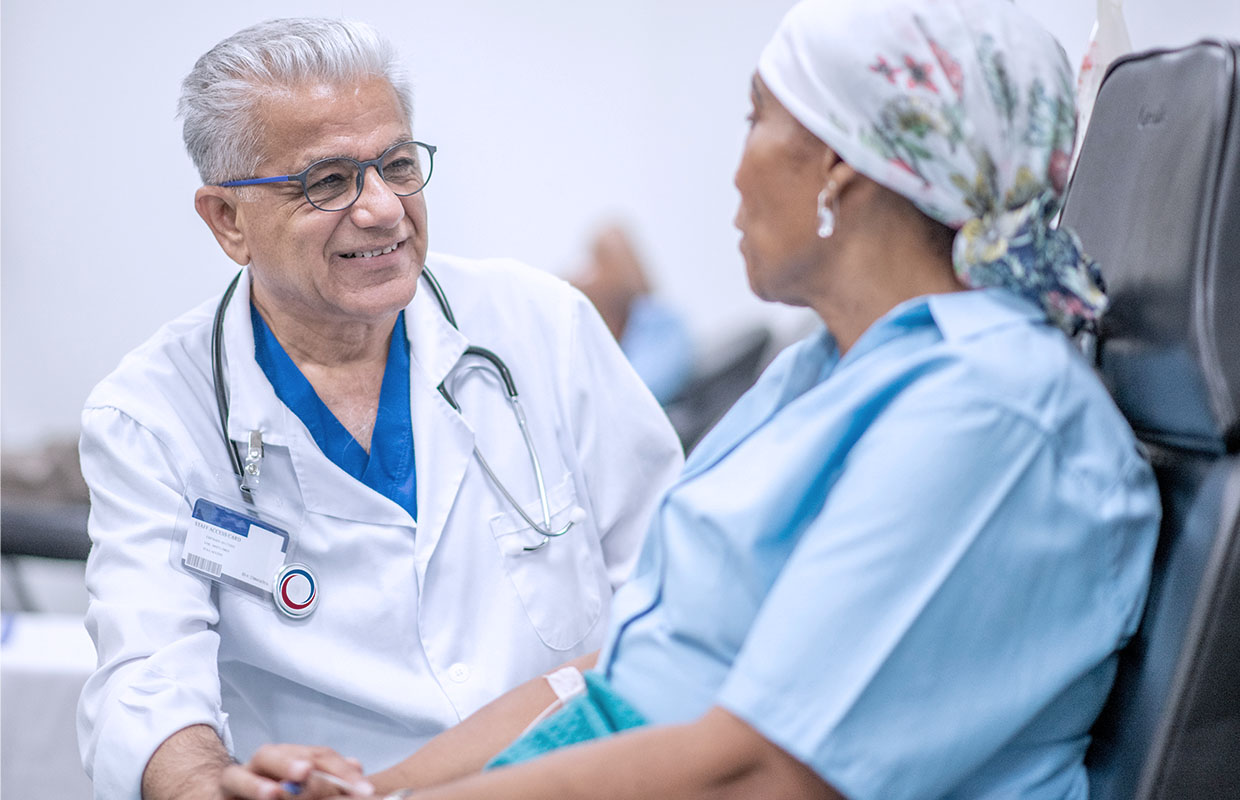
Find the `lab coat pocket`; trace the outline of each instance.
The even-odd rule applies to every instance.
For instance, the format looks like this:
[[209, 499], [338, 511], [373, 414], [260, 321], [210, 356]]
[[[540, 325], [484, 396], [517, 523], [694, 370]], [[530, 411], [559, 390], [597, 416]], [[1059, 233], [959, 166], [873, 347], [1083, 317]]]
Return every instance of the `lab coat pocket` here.
[[[538, 546], [545, 539], [514, 511], [496, 515], [490, 519], [492, 531], [503, 558], [505, 569], [519, 596], [529, 620], [543, 642], [554, 650], [568, 650], [582, 642], [599, 621], [602, 606], [600, 584], [605, 569], [598, 549], [591, 546], [592, 528], [588, 522], [579, 523], [562, 536], [550, 538], [545, 545], [534, 550], [524, 549]], [[572, 476], [568, 475], [548, 492], [553, 530], [559, 530], [566, 526], [577, 505]], [[523, 509], [533, 520], [542, 521], [541, 503], [523, 504]]]

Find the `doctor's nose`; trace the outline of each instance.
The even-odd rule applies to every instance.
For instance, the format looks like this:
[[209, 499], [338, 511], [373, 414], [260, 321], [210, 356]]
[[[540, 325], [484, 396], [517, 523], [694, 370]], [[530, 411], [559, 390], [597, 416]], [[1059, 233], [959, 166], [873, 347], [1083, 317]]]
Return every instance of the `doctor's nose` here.
[[360, 194], [349, 210], [354, 222], [360, 227], [390, 228], [396, 226], [406, 213], [402, 200], [379, 174], [377, 168], [372, 167], [366, 169]]

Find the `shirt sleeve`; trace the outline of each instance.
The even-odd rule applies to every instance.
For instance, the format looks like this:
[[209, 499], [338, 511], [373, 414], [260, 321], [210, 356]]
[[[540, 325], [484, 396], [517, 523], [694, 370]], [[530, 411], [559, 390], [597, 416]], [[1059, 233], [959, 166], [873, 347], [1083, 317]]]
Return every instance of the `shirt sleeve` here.
[[[1081, 740], [1105, 697], [1110, 675], [1099, 677], [1142, 601], [1141, 570], [1116, 566], [1126, 550], [1116, 540], [1147, 534], [1151, 515], [1145, 493], [1133, 504], [1132, 483], [1104, 470], [1077, 469], [1061, 453], [1055, 436], [1027, 417], [989, 402], [953, 403], [931, 400], [901, 407], [898, 400], [857, 442], [817, 516], [810, 522], [761, 607], [717, 701], [853, 799], [940, 797], [976, 769], [1074, 683], [1089, 682], [1084, 702], [1066, 711]], [[1134, 465], [1131, 480], [1148, 479]]]
[[566, 357], [568, 379], [573, 388], [571, 397], [574, 440], [601, 540], [607, 572], [613, 590], [629, 578], [653, 512], [683, 465], [682, 447], [662, 408], [635, 372], [591, 304], [578, 292], [572, 289], [572, 337]]
[[222, 712], [217, 667], [218, 637], [212, 626], [219, 619], [209, 584], [171, 566], [174, 530], [184, 491], [170, 450], [153, 433], [116, 408], [89, 408], [82, 414], [81, 467], [91, 493], [90, 532], [93, 546], [85, 569], [89, 604], [85, 623], [98, 651], [98, 668], [85, 684], [78, 708], [78, 735], [84, 766], [93, 779], [96, 798], [139, 798], [142, 775], [152, 754], [167, 737], [190, 724], [210, 724], [229, 746], [226, 717]]
[[675, 399], [684, 389], [693, 373], [694, 363], [693, 345], [687, 327], [673, 309], [649, 295], [644, 295], [635, 299], [630, 306], [628, 320], [620, 341], [621, 349], [632, 366], [660, 404], [666, 404]]

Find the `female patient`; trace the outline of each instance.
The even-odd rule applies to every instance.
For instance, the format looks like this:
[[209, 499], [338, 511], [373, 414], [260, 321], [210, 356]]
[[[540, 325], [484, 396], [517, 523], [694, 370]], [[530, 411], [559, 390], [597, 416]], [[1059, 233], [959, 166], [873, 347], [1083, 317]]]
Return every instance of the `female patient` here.
[[[735, 179], [741, 198], [736, 220], [750, 285], [764, 299], [811, 307], [826, 329], [786, 351], [693, 454], [656, 514], [635, 576], [617, 597], [610, 637], [577, 695], [518, 737], [571, 679], [536, 679], [499, 700], [371, 782], [382, 788], [430, 787], [397, 795], [418, 798], [875, 798], [1088, 797], [1083, 760], [1090, 727], [1112, 685], [1117, 651], [1134, 631], [1142, 607], [1159, 513], [1155, 486], [1123, 419], [1064, 334], [1094, 323], [1106, 303], [1098, 275], [1070, 232], [1052, 227], [1074, 137], [1071, 73], [1056, 42], [1011, 3], [997, 0], [808, 0], [791, 11], [762, 55], [752, 84], [751, 128]], [[273, 779], [305, 779], [304, 797], [331, 793], [310, 768], [361, 780], [357, 768], [330, 751], [273, 745], [228, 776], [239, 797], [281, 796]]]

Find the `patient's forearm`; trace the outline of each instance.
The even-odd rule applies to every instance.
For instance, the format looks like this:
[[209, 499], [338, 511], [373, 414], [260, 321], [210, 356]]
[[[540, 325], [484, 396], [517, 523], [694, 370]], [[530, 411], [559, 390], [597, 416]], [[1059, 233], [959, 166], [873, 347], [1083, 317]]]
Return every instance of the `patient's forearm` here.
[[[484, 765], [514, 740], [539, 714], [556, 700], [556, 696], [544, 678], [538, 677], [506, 693], [447, 731], [434, 738], [411, 757], [387, 770], [370, 776], [371, 781], [382, 793], [404, 787], [430, 787], [481, 771]], [[569, 662], [564, 666], [574, 666], [583, 671], [594, 667], [598, 653], [592, 653]]]
[[654, 796], [665, 800], [766, 798], [772, 800], [843, 800], [812, 771], [726, 711], [714, 709], [695, 724], [634, 729], [610, 738], [562, 749], [530, 762], [475, 775], [461, 781], [416, 794], [417, 800], [564, 800], [645, 800]]

